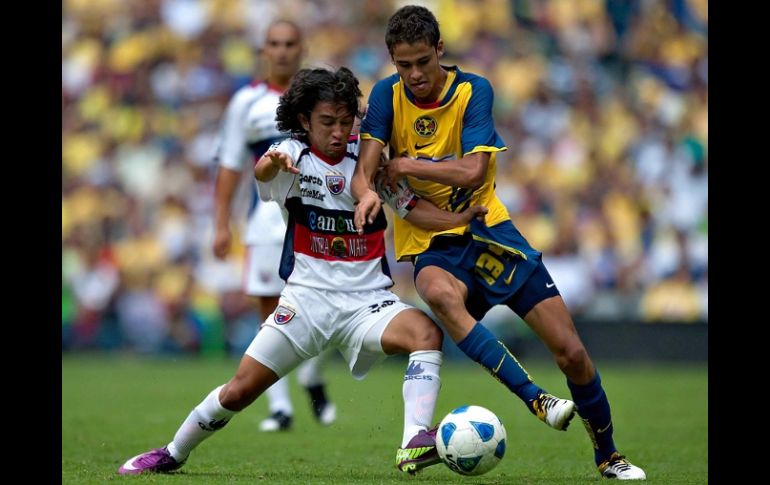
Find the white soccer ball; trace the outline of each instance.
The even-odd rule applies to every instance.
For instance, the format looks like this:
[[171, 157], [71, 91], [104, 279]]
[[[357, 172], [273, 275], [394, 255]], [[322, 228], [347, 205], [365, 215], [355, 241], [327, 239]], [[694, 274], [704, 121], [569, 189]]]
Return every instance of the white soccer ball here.
[[439, 425], [436, 438], [437, 451], [444, 464], [457, 473], [464, 475], [480, 475], [486, 473], [495, 467], [504, 456], [506, 445], [506, 431], [502, 423], [494, 413], [483, 407], [475, 405], [465, 405], [455, 409], [445, 416]]

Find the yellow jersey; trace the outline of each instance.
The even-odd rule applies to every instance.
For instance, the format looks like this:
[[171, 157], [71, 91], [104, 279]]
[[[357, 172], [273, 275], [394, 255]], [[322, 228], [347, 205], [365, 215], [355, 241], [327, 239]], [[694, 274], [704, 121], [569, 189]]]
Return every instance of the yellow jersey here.
[[[364, 139], [375, 139], [384, 144], [390, 144], [390, 152], [396, 156], [406, 156], [435, 163], [449, 163], [471, 153], [490, 152], [490, 158], [483, 186], [475, 190], [459, 187], [453, 187], [431, 181], [408, 176], [410, 187], [419, 196], [432, 202], [441, 209], [459, 213], [472, 205], [482, 205], [490, 209], [485, 220], [489, 227], [511, 219], [506, 208], [495, 193], [496, 153], [508, 149], [496, 131], [492, 117], [493, 91], [488, 80], [478, 75], [462, 72], [455, 66], [441, 66], [449, 73], [444, 88], [435, 103], [426, 104], [417, 102], [397, 74], [378, 81], [370, 94], [367, 111], [361, 125], [360, 136]], [[433, 237], [442, 234], [463, 234], [471, 229], [467, 226], [441, 231], [430, 231], [419, 228], [400, 218], [394, 220], [394, 245], [397, 260], [411, 259], [428, 248]]]

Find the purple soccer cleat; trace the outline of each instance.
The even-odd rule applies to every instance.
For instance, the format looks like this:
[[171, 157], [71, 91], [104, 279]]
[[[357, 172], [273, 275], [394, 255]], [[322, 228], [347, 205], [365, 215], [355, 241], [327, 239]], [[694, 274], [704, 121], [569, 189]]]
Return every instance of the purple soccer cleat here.
[[133, 457], [124, 463], [118, 470], [118, 474], [138, 474], [146, 472], [165, 473], [173, 471], [181, 467], [185, 461], [177, 462], [164, 447], [152, 450]]
[[405, 447], [397, 449], [396, 462], [396, 466], [399, 470], [413, 475], [424, 468], [434, 465], [441, 462], [436, 447], [436, 436], [438, 425], [426, 431], [423, 430], [413, 437]]

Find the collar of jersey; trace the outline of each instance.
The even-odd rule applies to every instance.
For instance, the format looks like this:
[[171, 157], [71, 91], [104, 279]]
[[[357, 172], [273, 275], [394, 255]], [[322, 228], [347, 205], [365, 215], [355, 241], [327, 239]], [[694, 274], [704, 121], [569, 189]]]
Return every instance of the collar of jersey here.
[[347, 153], [343, 153], [340, 157], [334, 158], [328, 156], [319, 150], [314, 146], [310, 145], [310, 150], [313, 154], [325, 162], [330, 165], [335, 165], [341, 162], [345, 157]]
[[421, 109], [431, 109], [440, 107], [448, 100], [452, 97], [457, 85], [457, 81], [460, 77], [461, 72], [457, 66], [449, 66], [441, 65], [441, 67], [447, 71], [447, 81], [436, 101], [428, 103], [422, 103], [416, 100], [412, 92], [404, 84], [404, 90], [408, 99], [416, 106]]

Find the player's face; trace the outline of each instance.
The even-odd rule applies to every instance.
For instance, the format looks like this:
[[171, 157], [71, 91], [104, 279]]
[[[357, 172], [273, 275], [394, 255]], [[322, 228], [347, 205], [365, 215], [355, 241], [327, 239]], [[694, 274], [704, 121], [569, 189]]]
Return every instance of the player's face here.
[[299, 69], [303, 51], [300, 32], [295, 29], [293, 25], [286, 23], [279, 23], [274, 25], [269, 29], [262, 52], [268, 62], [271, 74], [278, 77], [287, 79], [294, 75]]
[[349, 112], [344, 105], [331, 102], [318, 102], [312, 111], [309, 120], [300, 114], [300, 120], [309, 137], [311, 145], [329, 157], [338, 158], [346, 153], [347, 142], [354, 124], [354, 114]]
[[440, 40], [436, 49], [425, 42], [410, 44], [404, 42], [397, 44], [393, 47], [392, 60], [402, 80], [418, 101], [425, 102], [431, 102], [436, 101], [443, 88], [446, 77], [446, 73], [439, 64], [439, 58], [443, 51], [443, 41]]

